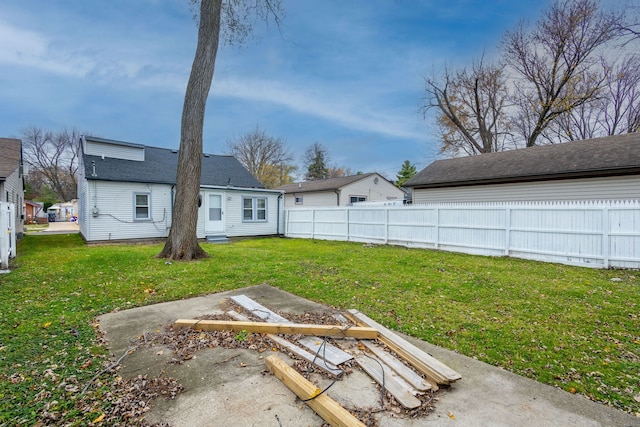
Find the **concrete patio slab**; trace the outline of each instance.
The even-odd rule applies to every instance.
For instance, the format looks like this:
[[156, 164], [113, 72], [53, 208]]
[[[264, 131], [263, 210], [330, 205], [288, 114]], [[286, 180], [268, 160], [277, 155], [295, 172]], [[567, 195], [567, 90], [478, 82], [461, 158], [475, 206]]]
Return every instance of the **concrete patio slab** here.
[[[162, 373], [178, 379], [186, 390], [173, 400], [161, 398], [154, 401], [146, 419], [150, 422], [167, 422], [176, 427], [187, 426], [321, 426], [323, 421], [274, 376], [266, 372], [264, 359], [272, 353], [237, 349], [216, 348], [199, 351], [194, 358], [179, 365], [167, 363], [172, 359], [171, 350], [154, 347], [138, 349], [123, 360], [121, 375], [130, 377], [140, 374], [158, 376]], [[640, 426], [640, 419], [625, 413], [589, 400], [531, 380], [419, 340], [408, 338], [412, 343], [451, 367], [462, 375], [462, 379], [447, 389], [441, 389], [436, 395], [435, 410], [427, 416], [415, 419], [395, 418], [386, 411], [377, 415], [381, 427], [450, 426], [516, 426], [522, 427], [561, 426], [595, 427], [600, 426]], [[100, 316], [98, 320], [114, 359], [120, 357], [136, 337], [161, 329], [179, 318], [193, 318], [222, 311], [229, 296], [244, 294], [272, 310], [294, 313], [329, 310], [329, 308], [266, 285], [261, 285], [217, 294], [136, 308]], [[339, 380], [327, 393], [345, 407], [379, 407], [379, 392], [368, 376], [359, 371]], [[312, 375], [311, 380], [323, 389], [331, 380]], [[278, 353], [279, 357], [289, 361], [284, 354]]]

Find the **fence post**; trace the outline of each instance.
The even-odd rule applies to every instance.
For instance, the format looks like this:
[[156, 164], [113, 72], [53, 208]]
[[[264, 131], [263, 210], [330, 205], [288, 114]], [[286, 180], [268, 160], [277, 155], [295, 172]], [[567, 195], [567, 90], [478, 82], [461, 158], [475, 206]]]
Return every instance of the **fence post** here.
[[7, 227], [6, 223], [7, 219], [5, 204], [2, 202], [0, 202], [0, 269], [4, 269], [8, 268], [8, 240]]
[[441, 208], [437, 207], [435, 208], [436, 212], [436, 221], [434, 233], [435, 234], [434, 249], [438, 249], [439, 245], [439, 234], [440, 214], [440, 209]]
[[16, 230], [16, 204], [9, 204], [9, 210], [10, 214], [9, 223], [9, 231], [10, 229], [9, 242], [10, 247], [9, 256], [11, 258], [15, 258], [17, 254], [16, 249], [17, 239]]
[[510, 207], [506, 207], [506, 211], [505, 216], [506, 214], [505, 223], [505, 255], [509, 257], [510, 249], [510, 239], [511, 217], [511, 209]]
[[350, 236], [350, 222], [351, 216], [350, 214], [351, 210], [347, 207], [345, 207], [346, 213], [346, 225], [347, 229], [346, 230], [346, 239], [347, 241], [351, 241]]
[[9, 265], [9, 259], [16, 256], [15, 229], [15, 216], [14, 205], [9, 203], [0, 202], [0, 269], [8, 269]]
[[385, 211], [385, 225], [384, 240], [385, 244], [388, 244], [389, 226], [389, 208], [386, 208]]
[[284, 220], [283, 229], [283, 235], [288, 237], [289, 219], [289, 210], [284, 210], [284, 214], [283, 216]]
[[610, 261], [609, 259], [610, 255], [609, 250], [609, 237], [611, 224], [609, 218], [609, 208], [606, 206], [603, 207], [602, 232], [602, 245], [603, 267], [608, 269]]

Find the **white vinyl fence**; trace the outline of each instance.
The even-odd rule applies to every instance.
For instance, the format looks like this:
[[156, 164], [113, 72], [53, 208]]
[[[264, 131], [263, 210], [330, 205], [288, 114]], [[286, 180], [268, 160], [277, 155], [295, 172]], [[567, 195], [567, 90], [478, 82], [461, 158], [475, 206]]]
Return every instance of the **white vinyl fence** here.
[[16, 257], [16, 245], [15, 222], [15, 206], [16, 205], [4, 202], [0, 202], [0, 269], [8, 269], [9, 259]]
[[361, 242], [437, 249], [483, 255], [514, 257], [598, 268], [640, 268], [640, 200], [628, 201], [574, 202], [457, 203], [398, 206], [388, 206], [292, 208], [285, 211], [285, 233], [287, 237]]

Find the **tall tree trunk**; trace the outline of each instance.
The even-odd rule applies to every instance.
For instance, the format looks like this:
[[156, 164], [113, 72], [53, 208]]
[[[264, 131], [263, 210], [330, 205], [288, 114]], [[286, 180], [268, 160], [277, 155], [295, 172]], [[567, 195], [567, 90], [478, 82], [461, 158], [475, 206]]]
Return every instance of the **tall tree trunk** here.
[[197, 47], [186, 91], [183, 109], [181, 128], [181, 137], [176, 180], [176, 194], [169, 236], [163, 249], [157, 257], [178, 260], [190, 260], [209, 256], [199, 245], [196, 236], [203, 149], [203, 125], [206, 103], [213, 77], [220, 33], [221, 9], [222, 0], [201, 0], [198, 39]]

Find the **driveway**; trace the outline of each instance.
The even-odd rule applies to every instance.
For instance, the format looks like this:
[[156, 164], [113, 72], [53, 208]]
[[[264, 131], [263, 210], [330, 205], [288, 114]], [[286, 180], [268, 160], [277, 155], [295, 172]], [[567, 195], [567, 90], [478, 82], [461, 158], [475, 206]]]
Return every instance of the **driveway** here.
[[37, 230], [33, 231], [28, 231], [28, 234], [34, 235], [55, 234], [69, 234], [78, 233], [80, 229], [78, 222], [50, 222], [48, 228], [40, 231]]

